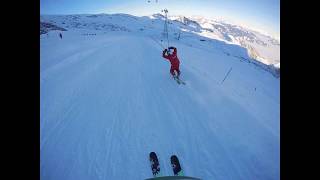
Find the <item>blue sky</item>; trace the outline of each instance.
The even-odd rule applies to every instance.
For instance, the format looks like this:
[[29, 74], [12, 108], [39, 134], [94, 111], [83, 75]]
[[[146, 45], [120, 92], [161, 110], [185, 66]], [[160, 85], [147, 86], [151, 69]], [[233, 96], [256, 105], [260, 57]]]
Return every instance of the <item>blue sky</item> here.
[[162, 9], [167, 8], [169, 12], [169, 15], [201, 15], [207, 17], [220, 18], [235, 23], [241, 24], [246, 26], [269, 34], [280, 39], [280, 0], [148, 0], [128, 0], [40, 0], [40, 14], [71, 14], [94, 13], [126, 13], [139, 16], [160, 13]]

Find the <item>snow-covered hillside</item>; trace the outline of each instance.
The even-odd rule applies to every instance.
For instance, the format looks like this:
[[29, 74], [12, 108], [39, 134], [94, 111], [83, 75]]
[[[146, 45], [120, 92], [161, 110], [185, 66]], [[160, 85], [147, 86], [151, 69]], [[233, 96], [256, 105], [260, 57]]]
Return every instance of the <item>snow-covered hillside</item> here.
[[[224, 180], [271, 179], [280, 179], [280, 80], [257, 64], [250, 58], [246, 49], [236, 44], [201, 36], [197, 33], [197, 22], [188, 22], [191, 26], [179, 29], [180, 21], [171, 20], [170, 45], [177, 47], [181, 66], [182, 78], [187, 85], [179, 85], [171, 79], [169, 72], [170, 64], [160, 55], [167, 42], [162, 38], [163, 22], [162, 16], [138, 17], [122, 14], [114, 15], [87, 15], [41, 16], [41, 21], [66, 29], [61, 40], [58, 35], [62, 31], [52, 30], [40, 36], [40, 121], [40, 174], [42, 180], [71, 180], [144, 179], [152, 177], [148, 156], [149, 152], [154, 151], [158, 154], [162, 175], [173, 175], [170, 165], [170, 156], [175, 153], [179, 158], [185, 175], [208, 179]], [[224, 82], [222, 82], [229, 70], [231, 70]]]

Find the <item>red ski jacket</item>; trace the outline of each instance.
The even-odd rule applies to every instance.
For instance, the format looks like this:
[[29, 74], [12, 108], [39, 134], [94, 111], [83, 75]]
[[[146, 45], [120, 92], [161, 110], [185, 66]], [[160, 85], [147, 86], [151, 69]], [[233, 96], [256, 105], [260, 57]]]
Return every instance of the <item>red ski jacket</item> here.
[[169, 60], [171, 64], [171, 66], [176, 67], [178, 68], [180, 63], [180, 62], [177, 56], [177, 50], [174, 46], [174, 50], [172, 54], [170, 55], [171, 54], [166, 55], [166, 50], [163, 51], [163, 58], [165, 58]]

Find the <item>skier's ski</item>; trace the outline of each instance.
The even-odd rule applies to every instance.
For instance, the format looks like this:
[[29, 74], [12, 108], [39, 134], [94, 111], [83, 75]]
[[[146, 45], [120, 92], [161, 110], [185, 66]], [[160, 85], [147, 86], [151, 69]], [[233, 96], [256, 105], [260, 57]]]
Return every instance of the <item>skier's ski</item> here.
[[180, 83], [181, 84], [185, 85], [186, 83], [179, 78], [177, 78]]
[[179, 84], [181, 84], [185, 85], [186, 83], [182, 81], [179, 77], [175, 76], [173, 77], [175, 81]]
[[151, 163], [151, 169], [154, 177], [159, 177], [160, 175], [160, 167], [159, 162], [157, 156], [155, 152], [151, 152], [149, 155], [150, 165]]
[[155, 152], [151, 152], [149, 156], [151, 165], [151, 167], [154, 177], [152, 178], [144, 179], [147, 180], [200, 180], [202, 179], [198, 178], [186, 176], [183, 175], [181, 167], [178, 159], [176, 155], [171, 156], [171, 164], [174, 172], [174, 176], [161, 176], [160, 172], [160, 168], [159, 163], [157, 156]]
[[201, 179], [193, 177], [185, 176], [161, 176], [163, 177], [149, 178], [144, 180], [201, 180]]
[[176, 76], [174, 76], [173, 78], [179, 85], [180, 83], [180, 82]]
[[171, 163], [173, 171], [175, 176], [183, 176], [183, 172], [181, 167], [177, 156], [176, 155], [172, 155], [171, 158]]

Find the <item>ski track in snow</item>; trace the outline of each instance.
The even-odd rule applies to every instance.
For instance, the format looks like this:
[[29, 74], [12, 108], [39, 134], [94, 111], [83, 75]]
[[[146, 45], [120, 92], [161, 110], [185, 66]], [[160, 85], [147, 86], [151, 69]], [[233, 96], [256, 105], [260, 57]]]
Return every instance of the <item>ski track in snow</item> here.
[[[185, 86], [176, 84], [169, 75], [169, 62], [162, 58], [162, 48], [151, 37], [134, 34], [117, 32], [93, 37], [86, 37], [67, 31], [62, 40], [53, 37], [41, 39], [41, 77], [40, 81], [41, 103], [40, 143], [41, 159], [41, 180], [82, 180], [92, 179], [96, 180], [117, 179], [145, 179], [152, 176], [148, 158], [149, 152], [154, 151], [158, 154], [162, 175], [173, 175], [170, 163], [170, 156], [175, 153], [179, 158], [185, 175], [209, 179], [225, 180], [244, 179], [279, 179], [280, 139], [279, 80], [268, 74], [223, 53], [210, 52], [189, 46], [179, 41], [170, 42], [178, 48], [178, 55], [181, 62], [182, 79], [187, 83]], [[232, 71], [224, 83], [220, 83], [231, 66]]]

